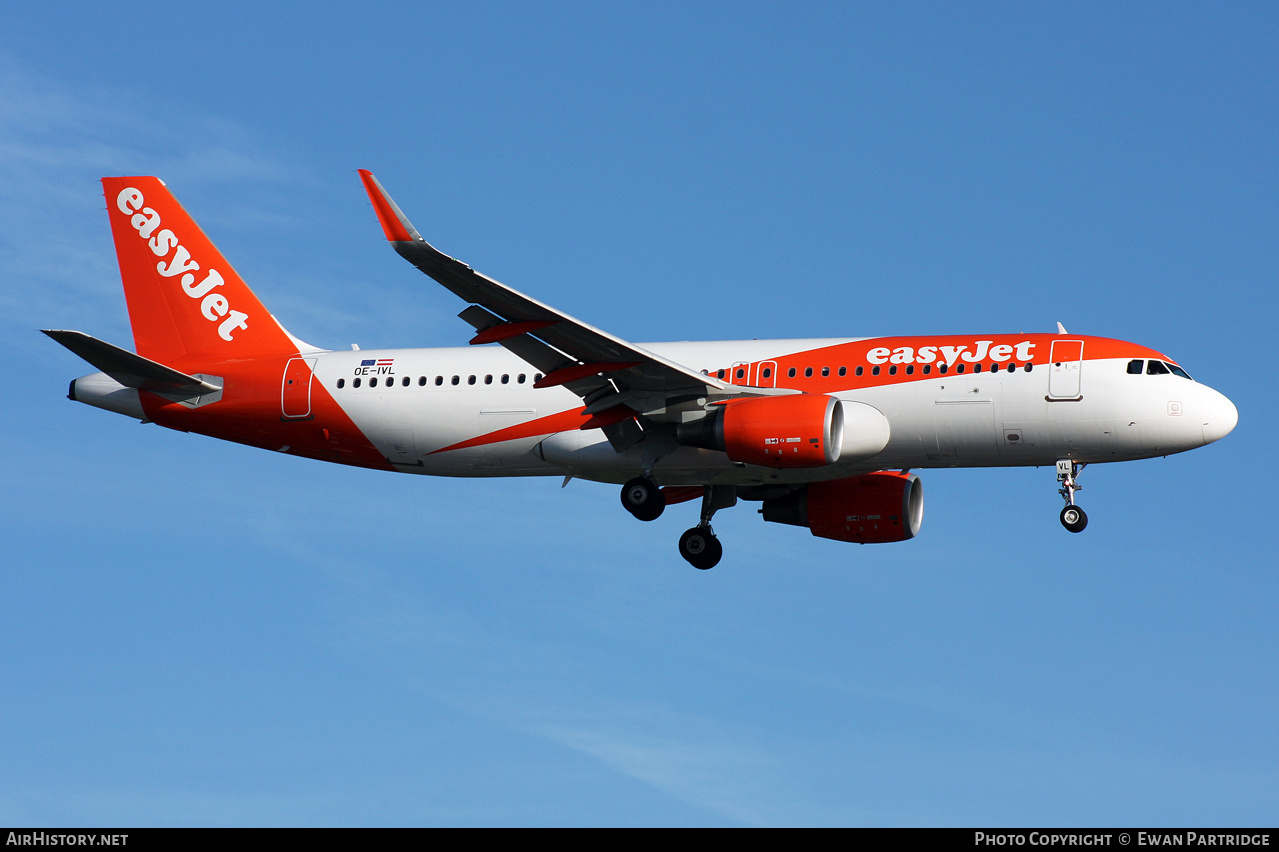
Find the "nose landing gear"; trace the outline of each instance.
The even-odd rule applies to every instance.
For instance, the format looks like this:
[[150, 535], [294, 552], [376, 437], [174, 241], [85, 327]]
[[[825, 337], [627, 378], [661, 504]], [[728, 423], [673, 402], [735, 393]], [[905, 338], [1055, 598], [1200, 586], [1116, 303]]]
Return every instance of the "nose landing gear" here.
[[1076, 491], [1081, 490], [1082, 486], [1077, 484], [1077, 476], [1086, 465], [1077, 464], [1070, 459], [1061, 459], [1056, 462], [1057, 478], [1062, 484], [1059, 492], [1067, 504], [1060, 514], [1060, 520], [1065, 529], [1073, 533], [1078, 533], [1083, 531], [1087, 525], [1088, 519], [1083, 509], [1075, 505], [1074, 496]]

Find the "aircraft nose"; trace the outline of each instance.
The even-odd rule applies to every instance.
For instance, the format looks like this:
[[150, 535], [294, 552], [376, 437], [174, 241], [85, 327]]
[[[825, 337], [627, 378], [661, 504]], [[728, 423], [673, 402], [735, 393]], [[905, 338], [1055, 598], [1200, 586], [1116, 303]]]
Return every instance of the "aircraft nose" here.
[[1211, 391], [1211, 396], [1205, 407], [1205, 414], [1202, 425], [1203, 440], [1205, 444], [1215, 442], [1231, 432], [1238, 423], [1238, 412], [1236, 407], [1228, 398], [1216, 391]]

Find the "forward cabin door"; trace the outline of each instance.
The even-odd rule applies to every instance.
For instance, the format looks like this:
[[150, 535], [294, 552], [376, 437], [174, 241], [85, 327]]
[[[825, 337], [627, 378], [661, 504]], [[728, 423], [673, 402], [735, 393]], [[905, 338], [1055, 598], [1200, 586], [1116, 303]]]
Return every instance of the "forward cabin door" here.
[[1049, 400], [1068, 401], [1076, 401], [1081, 399], [1081, 374], [1083, 341], [1075, 340], [1059, 340], [1052, 343], [1050, 353], [1050, 367], [1048, 396]]

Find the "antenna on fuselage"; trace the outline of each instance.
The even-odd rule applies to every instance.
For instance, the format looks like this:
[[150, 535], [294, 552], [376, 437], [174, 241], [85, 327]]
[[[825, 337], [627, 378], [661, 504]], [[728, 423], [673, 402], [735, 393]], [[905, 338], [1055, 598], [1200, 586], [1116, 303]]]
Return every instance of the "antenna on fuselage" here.
[[1057, 328], [1057, 333], [1063, 335], [1068, 334], [1068, 332], [1060, 321], [1056, 322]]

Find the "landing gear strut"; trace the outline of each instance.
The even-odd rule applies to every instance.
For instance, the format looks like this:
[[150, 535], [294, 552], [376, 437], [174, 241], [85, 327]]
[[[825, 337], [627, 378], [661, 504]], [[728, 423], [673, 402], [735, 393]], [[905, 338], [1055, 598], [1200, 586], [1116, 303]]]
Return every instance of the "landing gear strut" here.
[[1060, 521], [1067, 530], [1073, 533], [1082, 532], [1086, 526], [1088, 521], [1087, 516], [1083, 509], [1075, 505], [1074, 496], [1076, 491], [1081, 490], [1082, 486], [1077, 484], [1077, 477], [1085, 465], [1075, 463], [1070, 459], [1061, 459], [1056, 462], [1057, 480], [1063, 484], [1059, 492], [1067, 504], [1060, 514]]
[[686, 531], [681, 537], [679, 543], [679, 554], [693, 566], [701, 570], [706, 570], [716, 566], [722, 557], [723, 549], [710, 524], [711, 518], [718, 509], [731, 507], [737, 503], [736, 487], [731, 485], [725, 486], [707, 485], [703, 497], [700, 522], [697, 526]]
[[651, 521], [656, 519], [663, 513], [665, 506], [665, 499], [659, 487], [650, 475], [630, 479], [623, 487], [621, 493], [621, 503], [633, 516], [642, 521]]

